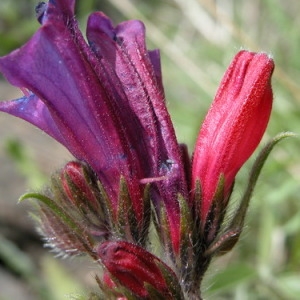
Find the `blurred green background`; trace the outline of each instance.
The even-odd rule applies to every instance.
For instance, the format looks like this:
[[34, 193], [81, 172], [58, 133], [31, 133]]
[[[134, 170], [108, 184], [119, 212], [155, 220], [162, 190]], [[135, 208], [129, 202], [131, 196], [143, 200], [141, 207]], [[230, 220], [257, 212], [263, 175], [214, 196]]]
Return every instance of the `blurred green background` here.
[[[273, 81], [275, 100], [270, 123], [263, 142], [281, 131], [300, 132], [300, 20], [299, 16], [300, 4], [298, 0], [230, 0], [222, 1], [200, 0], [155, 0], [151, 1], [125, 0], [78, 0], [76, 13], [83, 31], [88, 14], [94, 10], [102, 10], [117, 23], [127, 19], [141, 19], [147, 27], [148, 48], [161, 48], [163, 76], [168, 106], [175, 126], [179, 141], [187, 143], [191, 152], [201, 123], [209, 107], [222, 76], [235, 53], [242, 48], [270, 53], [274, 58], [276, 65]], [[0, 269], [0, 299], [68, 299], [77, 293], [85, 296], [84, 288], [91, 285], [93, 272], [97, 266], [85, 264], [84, 259], [67, 261], [55, 260], [41, 245], [29, 220], [26, 205], [16, 205], [18, 196], [30, 188], [38, 189], [46, 182], [46, 178], [70, 158], [69, 154], [52, 140], [23, 122], [0, 114]], [[280, 144], [271, 155], [262, 173], [250, 207], [245, 229], [240, 241], [231, 253], [214, 261], [203, 283], [204, 299], [299, 299], [300, 291], [300, 143], [298, 139], [289, 139]], [[25, 43], [40, 25], [35, 21], [34, 8], [37, 2], [30, 0], [0, 0], [0, 55], [4, 55]], [[232, 203], [239, 200], [253, 159], [239, 173]], [[16, 97], [17, 92], [6, 84], [4, 80], [0, 80], [0, 100]], [[15, 293], [20, 285], [20, 295]], [[14, 216], [15, 210], [20, 218]], [[20, 241], [20, 234], [24, 240]]]

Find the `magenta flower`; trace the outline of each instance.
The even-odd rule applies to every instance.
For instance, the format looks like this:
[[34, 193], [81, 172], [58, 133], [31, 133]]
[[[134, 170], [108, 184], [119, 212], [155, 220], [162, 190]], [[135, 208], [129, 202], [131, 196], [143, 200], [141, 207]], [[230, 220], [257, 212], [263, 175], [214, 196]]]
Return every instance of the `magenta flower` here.
[[200, 181], [202, 195], [201, 208], [201, 218], [204, 222], [210, 209], [221, 176], [224, 176], [224, 191], [223, 198], [228, 200], [236, 173], [251, 155], [254, 151], [259, 143], [264, 133], [267, 126], [271, 110], [273, 98], [270, 79], [274, 68], [274, 64], [272, 59], [264, 53], [256, 53], [245, 51], [240, 51], [235, 57], [225, 74], [215, 97], [215, 99], [202, 125], [196, 144], [194, 152], [192, 171], [192, 181], [195, 186], [196, 179]]
[[138, 227], [143, 225], [143, 192], [146, 182], [160, 180], [152, 197], [155, 202], [164, 199], [174, 237], [178, 236], [175, 225], [179, 219], [176, 199], [178, 190], [182, 191], [185, 197], [188, 195], [180, 153], [171, 121], [165, 105], [161, 76], [159, 51], [147, 51], [145, 43], [145, 29], [140, 21], [127, 21], [114, 28], [108, 17], [99, 12], [90, 15], [87, 26], [87, 37], [89, 45], [85, 42], [74, 17], [74, 0], [59, 0], [39, 5], [37, 13], [42, 26], [29, 41], [21, 48], [0, 59], [0, 70], [11, 83], [24, 91], [24, 97], [16, 100], [1, 103], [0, 110], [22, 118], [42, 129], [61, 143], [78, 159], [84, 161], [94, 170], [108, 195], [116, 218], [118, 207], [118, 197], [121, 176], [126, 181]]

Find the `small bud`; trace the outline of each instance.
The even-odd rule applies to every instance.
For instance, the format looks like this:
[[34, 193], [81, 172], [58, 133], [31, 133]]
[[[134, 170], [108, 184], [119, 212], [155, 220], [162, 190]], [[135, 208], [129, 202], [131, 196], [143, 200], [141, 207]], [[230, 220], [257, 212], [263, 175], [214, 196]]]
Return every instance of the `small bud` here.
[[[104, 198], [103, 192], [99, 188], [99, 184], [95, 175], [91, 169], [84, 163], [77, 161], [71, 161], [65, 165], [65, 166], [56, 177], [54, 175], [52, 182], [54, 182], [53, 189], [58, 188], [65, 197], [63, 205], [75, 214], [75, 218], [80, 219], [86, 224], [89, 232], [94, 236], [98, 238], [103, 237], [108, 235], [110, 230], [110, 221], [112, 217], [108, 216], [110, 212], [107, 206], [109, 203]], [[64, 198], [61, 196], [57, 195], [56, 198]]]
[[97, 253], [103, 264], [113, 277], [117, 280], [119, 284], [129, 290], [138, 297], [145, 298], [149, 297], [149, 293], [153, 293], [153, 291], [167, 299], [173, 299], [175, 290], [177, 294], [179, 289], [174, 289], [175, 281], [179, 287], [177, 278], [173, 271], [155, 256], [139, 246], [123, 241], [109, 241], [101, 244], [97, 249]]
[[97, 199], [93, 190], [96, 185], [94, 176], [87, 169], [85, 165], [79, 162], [75, 161], [70, 161], [72, 162], [67, 163], [63, 169], [61, 173], [61, 177], [62, 185], [66, 194], [72, 203], [76, 205], [80, 202], [86, 201], [95, 208], [99, 205]]

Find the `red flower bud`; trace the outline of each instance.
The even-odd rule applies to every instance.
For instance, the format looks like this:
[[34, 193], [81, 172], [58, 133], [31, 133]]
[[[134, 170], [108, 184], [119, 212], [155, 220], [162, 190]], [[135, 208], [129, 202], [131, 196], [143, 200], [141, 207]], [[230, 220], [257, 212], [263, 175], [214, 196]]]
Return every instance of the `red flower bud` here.
[[87, 176], [87, 171], [82, 163], [74, 161], [70, 161], [72, 162], [67, 163], [63, 169], [61, 173], [61, 177], [62, 185], [66, 194], [72, 203], [76, 205], [78, 201], [83, 202], [83, 198], [89, 202], [93, 206], [97, 206], [97, 199], [92, 190], [92, 186], [95, 182], [91, 182], [91, 176]]
[[[123, 241], [109, 241], [101, 244], [98, 248], [97, 253], [103, 264], [113, 277], [117, 279], [120, 284], [139, 297], [146, 298], [149, 296], [149, 286], [157, 292], [165, 297], [165, 299], [172, 299], [172, 293], [169, 289], [167, 281], [164, 276], [167, 270], [168, 277], [175, 278], [177, 281], [175, 273], [155, 256], [139, 246]], [[162, 268], [165, 270], [163, 275]]]
[[85, 224], [87, 231], [94, 237], [100, 237], [107, 236], [110, 232], [109, 228], [111, 218], [108, 207], [110, 205], [105, 200], [97, 184], [97, 178], [94, 172], [85, 163], [78, 161], [72, 161], [67, 163], [64, 167], [58, 174], [58, 176], [52, 176], [52, 189], [54, 196], [54, 198], [68, 214], [72, 215], [73, 219], [78, 223]]
[[269, 56], [263, 53], [256, 53], [245, 51], [240, 51], [235, 57], [225, 74], [213, 103], [205, 119], [200, 131], [195, 148], [192, 169], [192, 181], [195, 188], [196, 180], [200, 180], [202, 196], [201, 211], [201, 219], [205, 220], [210, 209], [213, 198], [216, 191], [220, 176], [224, 175], [224, 200], [228, 197], [235, 177], [239, 169], [251, 155], [260, 141], [267, 126], [272, 106], [272, 92], [270, 80], [274, 67], [274, 62]]

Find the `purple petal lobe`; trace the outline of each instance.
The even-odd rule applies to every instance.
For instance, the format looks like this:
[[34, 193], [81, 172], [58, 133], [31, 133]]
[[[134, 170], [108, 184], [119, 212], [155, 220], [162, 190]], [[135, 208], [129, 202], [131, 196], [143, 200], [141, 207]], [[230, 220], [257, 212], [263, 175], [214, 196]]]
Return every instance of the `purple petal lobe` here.
[[[181, 163], [180, 154], [172, 124], [164, 103], [164, 93], [162, 89], [159, 53], [158, 51], [149, 52], [146, 48], [145, 41], [145, 32], [144, 25], [138, 21], [130, 21], [122, 23], [114, 29], [109, 19], [101, 13], [95, 13], [90, 16], [88, 23], [87, 36], [93, 50], [99, 59], [100, 63], [107, 71], [104, 75], [111, 77], [111, 80], [117, 82], [118, 92], [122, 97], [126, 97], [123, 102], [128, 102], [129, 110], [135, 113], [145, 133], [144, 138], [147, 148], [151, 150], [152, 165], [156, 166], [153, 170], [151, 176], [157, 176], [164, 175], [175, 166]], [[174, 162], [174, 166], [169, 166], [168, 161]], [[178, 174], [183, 175], [179, 171]]]
[[[26, 87], [45, 103], [51, 116], [65, 141], [64, 145], [78, 158], [87, 161], [98, 174], [107, 173], [103, 181], [112, 182], [111, 177], [121, 173], [129, 174], [128, 165], [120, 161], [119, 157], [126, 157], [124, 146], [120, 138], [117, 125], [114, 119], [113, 113], [107, 103], [106, 95], [93, 70], [80, 52], [73, 39], [72, 34], [61, 23], [56, 22], [55, 26], [45, 25], [40, 29], [26, 45], [0, 60], [0, 70], [12, 84], [21, 87]], [[55, 138], [62, 142], [61, 138], [54, 134]]]
[[2, 111], [23, 119], [32, 124], [38, 127], [44, 131], [58, 141], [63, 144], [65, 144], [65, 142], [54, 122], [52, 116], [51, 116], [47, 107], [42, 101], [33, 94], [31, 94], [27, 97], [25, 96], [21, 98], [11, 101], [4, 101], [0, 102], [0, 111]]
[[134, 20], [121, 23], [115, 29], [108, 18], [101, 13], [94, 13], [88, 18], [87, 35], [89, 43], [104, 70], [99, 76], [105, 74], [104, 82], [108, 80], [115, 83], [116, 92], [123, 101], [115, 103], [117, 107], [123, 106], [122, 111], [129, 111], [128, 117], [133, 114], [138, 121], [134, 123], [125, 122], [130, 127], [128, 131], [143, 132], [142, 138], [138, 140], [138, 144], [143, 146], [150, 153], [151, 169], [150, 176], [154, 178], [166, 178], [156, 182], [159, 193], [155, 198], [163, 199], [167, 204], [171, 219], [178, 224], [178, 207], [176, 199], [178, 190], [187, 196], [186, 182], [180, 152], [170, 118], [165, 105], [161, 76], [159, 51], [148, 52], [145, 43], [145, 29], [142, 23]]

